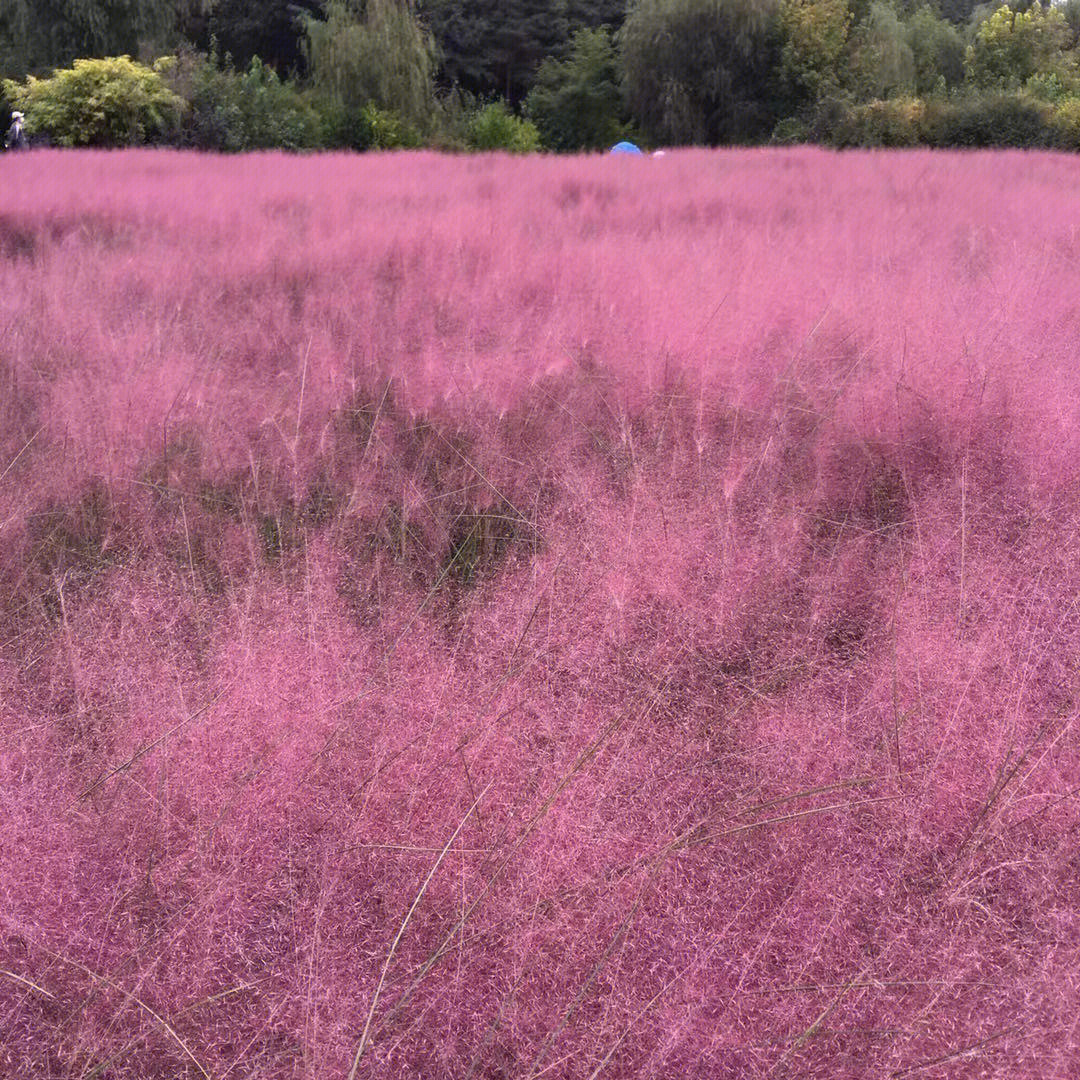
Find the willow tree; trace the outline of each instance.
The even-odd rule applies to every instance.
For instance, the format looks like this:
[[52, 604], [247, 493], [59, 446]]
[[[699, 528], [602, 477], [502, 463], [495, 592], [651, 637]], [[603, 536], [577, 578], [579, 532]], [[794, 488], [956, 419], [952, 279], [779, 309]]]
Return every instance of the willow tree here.
[[412, 124], [421, 126], [429, 119], [433, 105], [436, 53], [433, 40], [410, 3], [400, 0], [326, 0], [324, 19], [305, 18], [303, 49], [313, 87], [320, 94], [350, 111], [370, 104], [393, 111]]
[[849, 39], [845, 77], [846, 84], [857, 100], [876, 100], [914, 92], [915, 70], [914, 54], [909, 43], [908, 28], [901, 20], [893, 3], [888, 0], [872, 0], [867, 16], [855, 28]]
[[0, 74], [20, 79], [29, 74], [48, 74], [52, 69], [66, 66], [77, 58], [167, 51], [176, 44], [182, 19], [206, 0], [0, 0]]
[[619, 36], [627, 99], [635, 118], [655, 140], [671, 143], [704, 143], [753, 142], [769, 137], [781, 107], [778, 68], [781, 56], [780, 0], [633, 0]]

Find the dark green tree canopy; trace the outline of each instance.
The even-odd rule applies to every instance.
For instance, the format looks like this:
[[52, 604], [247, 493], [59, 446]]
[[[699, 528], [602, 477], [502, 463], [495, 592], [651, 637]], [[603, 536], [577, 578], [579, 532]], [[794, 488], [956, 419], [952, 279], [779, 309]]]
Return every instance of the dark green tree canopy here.
[[907, 31], [908, 43], [912, 51], [914, 70], [914, 89], [917, 94], [927, 94], [933, 92], [942, 83], [947, 87], [959, 86], [964, 76], [964, 47], [959, 30], [946, 20], [938, 17], [930, 6], [924, 4], [907, 19]]
[[75, 59], [126, 54], [146, 56], [174, 49], [182, 39], [207, 52], [214, 37], [221, 54], [229, 53], [238, 66], [246, 68], [255, 55], [284, 74], [301, 64], [299, 16], [321, 12], [323, 0], [0, 0], [0, 70], [9, 77], [22, 78], [26, 73], [48, 74], [52, 69], [70, 64]]
[[606, 26], [614, 30], [622, 23], [627, 0], [422, 0], [417, 6], [435, 36], [442, 58], [442, 82], [447, 85], [456, 83], [471, 93], [483, 96], [500, 94], [516, 105], [526, 96], [541, 62], [547, 57], [565, 58], [571, 37], [579, 29]]
[[187, 21], [184, 32], [190, 41], [205, 52], [210, 48], [211, 38], [215, 39], [221, 54], [229, 54], [238, 67], [245, 69], [256, 55], [282, 75], [303, 69], [300, 41], [303, 17], [322, 14], [323, 0], [202, 0], [200, 8]]
[[552, 149], [567, 151], [599, 148], [613, 144], [623, 136], [621, 118], [623, 106], [619, 82], [618, 60], [608, 28], [580, 29], [573, 38], [569, 57], [564, 62], [549, 57], [542, 62], [525, 104], [526, 112], [539, 129], [544, 145]]
[[571, 35], [582, 29], [595, 29], [603, 26], [613, 31], [621, 27], [627, 10], [627, 0], [567, 0], [567, 17]]
[[201, 0], [0, 0], [0, 73], [10, 78], [22, 79], [26, 74], [48, 75], [55, 68], [67, 66], [77, 58], [100, 57], [123, 54], [138, 55], [149, 50], [166, 51], [177, 43], [185, 19], [196, 11]]
[[430, 0], [421, 8], [442, 54], [442, 73], [444, 82], [457, 84], [477, 95], [501, 94], [515, 104], [525, 96], [541, 60], [558, 49], [566, 39], [568, 28], [566, 0], [476, 0], [467, 4], [456, 0]]

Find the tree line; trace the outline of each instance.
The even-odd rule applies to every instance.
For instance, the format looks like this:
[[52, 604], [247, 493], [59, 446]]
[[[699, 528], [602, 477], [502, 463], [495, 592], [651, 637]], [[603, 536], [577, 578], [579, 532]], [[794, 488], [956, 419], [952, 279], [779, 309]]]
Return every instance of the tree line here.
[[1029, 0], [977, 5], [973, 0], [0, 0], [0, 64], [6, 104], [25, 113], [29, 132], [69, 145], [120, 145], [152, 141], [216, 149], [419, 146], [568, 151], [603, 147], [624, 137], [661, 145], [818, 141], [839, 145], [1011, 145], [1080, 148], [1080, 0], [1045, 6]]

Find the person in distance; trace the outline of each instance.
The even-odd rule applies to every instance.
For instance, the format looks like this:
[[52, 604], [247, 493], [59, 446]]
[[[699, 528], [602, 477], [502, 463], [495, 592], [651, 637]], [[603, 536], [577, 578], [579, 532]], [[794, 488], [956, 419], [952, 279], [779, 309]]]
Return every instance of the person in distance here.
[[12, 121], [7, 133], [5, 141], [5, 148], [9, 150], [23, 150], [28, 148], [28, 141], [24, 126], [24, 114], [15, 110], [12, 114]]

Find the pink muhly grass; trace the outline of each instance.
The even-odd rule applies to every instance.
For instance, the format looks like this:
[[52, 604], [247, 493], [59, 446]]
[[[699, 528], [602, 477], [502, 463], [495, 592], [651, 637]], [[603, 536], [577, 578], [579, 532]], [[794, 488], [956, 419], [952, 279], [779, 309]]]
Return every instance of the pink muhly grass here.
[[13, 1077], [641, 1077], [1072, 1076], [1080, 1067], [1080, 877], [1076, 854], [1078, 590], [1074, 275], [1078, 202], [1069, 158], [1034, 154], [845, 154], [800, 150], [673, 153], [661, 162], [412, 155], [220, 158], [164, 152], [40, 154], [6, 160], [0, 249], [0, 1071]]

